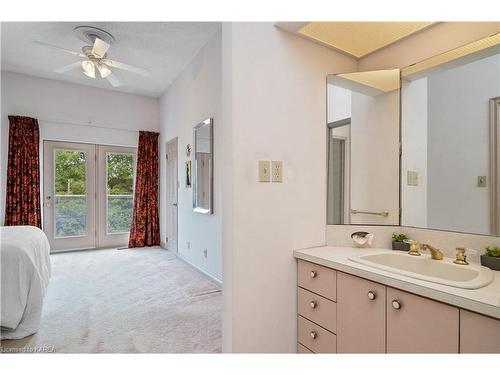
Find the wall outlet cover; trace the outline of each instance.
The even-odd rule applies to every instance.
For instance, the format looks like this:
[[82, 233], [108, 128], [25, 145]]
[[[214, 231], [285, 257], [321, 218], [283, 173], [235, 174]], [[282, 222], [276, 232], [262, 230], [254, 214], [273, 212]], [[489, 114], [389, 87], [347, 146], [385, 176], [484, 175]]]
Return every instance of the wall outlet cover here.
[[272, 182], [281, 183], [283, 182], [283, 162], [281, 161], [272, 161], [271, 163], [272, 177]]
[[410, 186], [418, 186], [418, 172], [408, 170], [407, 173], [407, 185]]
[[258, 165], [259, 178], [259, 182], [270, 182], [271, 180], [270, 166], [270, 162], [268, 161], [259, 160]]

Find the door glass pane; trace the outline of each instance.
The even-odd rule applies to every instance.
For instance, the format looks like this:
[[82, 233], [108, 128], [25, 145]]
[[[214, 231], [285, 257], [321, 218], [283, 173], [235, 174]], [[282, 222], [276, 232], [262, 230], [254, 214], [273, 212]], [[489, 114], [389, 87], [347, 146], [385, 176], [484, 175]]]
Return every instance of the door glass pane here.
[[133, 208], [133, 194], [134, 172], [134, 161], [133, 154], [129, 153], [118, 153], [108, 152], [106, 156], [107, 186], [107, 234], [125, 233], [130, 231], [131, 220]]
[[58, 149], [54, 151], [54, 162], [55, 166], [54, 173], [55, 194], [54, 205], [55, 237], [58, 238], [76, 236], [84, 236], [87, 232], [86, 180], [86, 163], [87, 157], [86, 152], [77, 150], [66, 150]]

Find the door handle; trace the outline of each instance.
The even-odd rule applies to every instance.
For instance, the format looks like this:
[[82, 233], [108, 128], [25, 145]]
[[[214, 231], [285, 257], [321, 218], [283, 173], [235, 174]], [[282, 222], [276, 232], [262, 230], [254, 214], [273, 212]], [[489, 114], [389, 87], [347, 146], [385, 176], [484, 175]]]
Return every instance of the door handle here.
[[50, 196], [46, 196], [46, 204], [45, 202], [46, 207], [51, 207], [51, 201], [52, 197], [49, 195]]
[[179, 205], [176, 203], [171, 204], [176, 207]]

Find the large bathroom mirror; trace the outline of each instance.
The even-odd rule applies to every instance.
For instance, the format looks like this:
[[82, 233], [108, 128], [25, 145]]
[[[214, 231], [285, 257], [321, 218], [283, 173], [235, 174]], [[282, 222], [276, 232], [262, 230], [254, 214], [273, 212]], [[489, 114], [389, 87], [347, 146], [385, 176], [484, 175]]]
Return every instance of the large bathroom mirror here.
[[327, 224], [360, 224], [399, 225], [399, 178], [400, 128], [399, 124], [400, 114], [400, 70], [384, 70], [331, 75], [327, 79], [327, 137], [328, 157]]
[[213, 119], [209, 118], [197, 125], [194, 129], [194, 153], [193, 180], [193, 210], [198, 213], [209, 214], [213, 214]]
[[500, 168], [499, 152], [500, 140], [500, 37], [496, 35], [412, 65], [402, 70], [402, 168], [401, 185], [402, 225], [499, 236], [500, 232]]

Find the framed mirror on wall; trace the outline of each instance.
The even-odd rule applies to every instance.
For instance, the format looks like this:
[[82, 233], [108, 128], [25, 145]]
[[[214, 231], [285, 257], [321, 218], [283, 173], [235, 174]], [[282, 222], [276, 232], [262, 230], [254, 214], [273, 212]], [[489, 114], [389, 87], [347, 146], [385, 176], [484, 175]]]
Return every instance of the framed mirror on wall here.
[[402, 225], [487, 235], [500, 235], [500, 171], [499, 167], [500, 125], [500, 34], [492, 36], [420, 62], [402, 69], [402, 164], [401, 187]]
[[213, 214], [213, 119], [209, 118], [196, 126], [193, 133], [194, 143], [194, 161], [192, 169], [193, 203], [193, 211], [205, 214]]
[[400, 70], [391, 70], [371, 71], [329, 75], [327, 79], [327, 147], [328, 153], [327, 224], [358, 224], [399, 225], [399, 160], [400, 148], [399, 144], [400, 132], [399, 120], [400, 98]]

